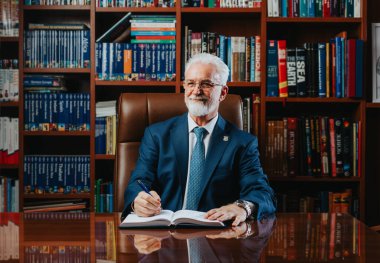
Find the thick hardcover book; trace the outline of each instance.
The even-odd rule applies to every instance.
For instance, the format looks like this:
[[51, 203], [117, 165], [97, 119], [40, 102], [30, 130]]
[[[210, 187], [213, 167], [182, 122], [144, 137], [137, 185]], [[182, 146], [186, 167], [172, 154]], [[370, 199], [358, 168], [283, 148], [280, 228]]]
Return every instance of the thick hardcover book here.
[[343, 122], [341, 118], [336, 118], [335, 121], [335, 136], [336, 156], [336, 172], [337, 176], [342, 176], [343, 174], [343, 137], [342, 139], [343, 133]]
[[287, 49], [287, 54], [286, 58], [287, 62], [287, 74], [288, 92], [288, 96], [291, 97], [297, 97], [297, 74], [296, 55], [296, 50], [294, 49]]
[[324, 43], [319, 43], [318, 46], [318, 71], [317, 69], [318, 75], [318, 96], [321, 97], [326, 97], [326, 44]]
[[277, 41], [278, 55], [278, 67], [279, 95], [281, 97], [288, 97], [288, 87], [287, 76], [286, 55], [286, 40], [279, 40]]
[[306, 97], [307, 95], [307, 81], [308, 81], [306, 77], [307, 75], [306, 60], [306, 53], [305, 49], [301, 48], [296, 48], [296, 57], [297, 77], [297, 97]]
[[363, 47], [364, 43], [363, 40], [359, 39], [357, 39], [356, 42], [356, 58], [355, 62], [356, 64], [355, 69], [356, 67], [355, 73], [356, 71], [355, 85], [356, 89], [355, 90], [355, 96], [359, 98], [361, 98], [363, 95], [363, 51], [364, 51]]
[[267, 43], [267, 96], [270, 97], [278, 97], [279, 95], [278, 80], [278, 56], [277, 41], [275, 40], [268, 40]]
[[288, 172], [289, 176], [296, 176], [298, 173], [297, 165], [299, 161], [298, 158], [298, 150], [297, 152], [298, 147], [297, 128], [297, 118], [288, 118], [287, 120], [287, 124], [288, 132], [287, 130], [288, 136], [287, 134], [288, 142], [287, 146], [288, 166]]
[[129, 214], [121, 223], [119, 226], [121, 228], [144, 228], [148, 227], [152, 228], [161, 227], [176, 227], [180, 226], [189, 227], [224, 227], [225, 223], [215, 220], [204, 219], [205, 212], [202, 212], [190, 210], [180, 210], [175, 212], [168, 210], [162, 210], [160, 214], [155, 216], [147, 217], [140, 217], [133, 213]]
[[342, 144], [343, 150], [343, 174], [345, 177], [352, 176], [352, 129], [351, 122], [347, 120], [343, 120], [343, 127], [342, 138], [343, 146]]

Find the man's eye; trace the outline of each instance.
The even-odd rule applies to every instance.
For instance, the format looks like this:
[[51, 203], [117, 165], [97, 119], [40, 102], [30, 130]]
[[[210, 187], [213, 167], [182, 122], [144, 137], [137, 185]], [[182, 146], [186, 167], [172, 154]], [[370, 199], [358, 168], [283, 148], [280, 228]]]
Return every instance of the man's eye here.
[[202, 82], [201, 86], [205, 88], [210, 88], [214, 85], [210, 82]]

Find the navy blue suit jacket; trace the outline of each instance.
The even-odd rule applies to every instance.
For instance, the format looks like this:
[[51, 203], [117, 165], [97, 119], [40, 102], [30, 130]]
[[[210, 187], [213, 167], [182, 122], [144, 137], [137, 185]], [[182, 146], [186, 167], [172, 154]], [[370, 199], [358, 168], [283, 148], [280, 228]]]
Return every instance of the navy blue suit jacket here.
[[[255, 203], [258, 207], [257, 214], [258, 218], [275, 212], [275, 200], [274, 193], [268, 182], [267, 177], [263, 172], [259, 158], [257, 137], [240, 130], [232, 124], [226, 121], [220, 115], [211, 136], [206, 159], [206, 166], [202, 184], [202, 190], [198, 210], [205, 211], [225, 205], [241, 199]], [[150, 189], [154, 190], [160, 195], [162, 208], [174, 211], [182, 209], [187, 178], [189, 145], [188, 138], [188, 123], [187, 113], [163, 122], [156, 123], [146, 128], [139, 151], [139, 157], [124, 195], [125, 204], [122, 217], [131, 212], [131, 204], [141, 189], [137, 183], [138, 179], [142, 180]]]

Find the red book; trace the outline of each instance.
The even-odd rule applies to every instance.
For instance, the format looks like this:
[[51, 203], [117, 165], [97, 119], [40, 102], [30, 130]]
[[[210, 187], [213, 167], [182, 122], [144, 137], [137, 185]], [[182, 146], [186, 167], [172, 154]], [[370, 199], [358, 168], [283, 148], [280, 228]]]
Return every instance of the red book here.
[[331, 15], [331, 0], [323, 0], [323, 17], [330, 17]]
[[356, 95], [356, 84], [355, 86], [356, 80], [356, 40], [354, 39], [351, 39], [347, 40], [347, 51], [348, 49], [347, 56], [347, 87], [348, 97], [355, 97]]
[[332, 177], [336, 177], [337, 176], [336, 167], [336, 156], [335, 137], [335, 127], [334, 122], [335, 124], [334, 118], [330, 118], [329, 121], [330, 142], [330, 146], [331, 164], [331, 175]]
[[288, 17], [291, 17], [289, 18], [293, 17], [293, 0], [289, 0], [287, 1], [288, 3]]
[[286, 40], [279, 40], [277, 41], [278, 45], [278, 69], [279, 89], [279, 96], [282, 97], [288, 97], [288, 91], [287, 74], [286, 53]]

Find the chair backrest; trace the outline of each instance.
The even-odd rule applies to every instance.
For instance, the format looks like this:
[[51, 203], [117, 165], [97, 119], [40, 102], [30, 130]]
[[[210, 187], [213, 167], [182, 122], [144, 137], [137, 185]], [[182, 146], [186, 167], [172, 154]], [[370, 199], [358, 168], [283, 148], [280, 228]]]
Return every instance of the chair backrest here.
[[[172, 117], [180, 115], [188, 111], [184, 102], [184, 94], [176, 93], [124, 93], [120, 95], [118, 105], [118, 116], [117, 143], [114, 180], [115, 190], [115, 211], [122, 212], [124, 205], [124, 192], [128, 183], [131, 173], [135, 167], [138, 156], [138, 152], [141, 140], [143, 136], [146, 127], [154, 123], [166, 120]], [[219, 111], [224, 118], [234, 124], [242, 130], [242, 102], [240, 96], [229, 94], [224, 101], [220, 104]]]

